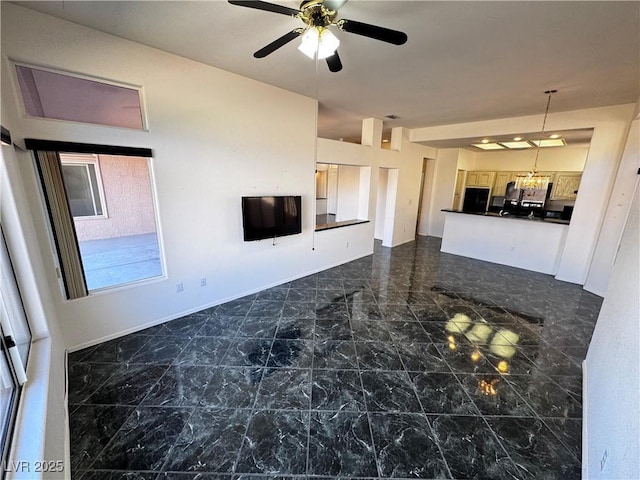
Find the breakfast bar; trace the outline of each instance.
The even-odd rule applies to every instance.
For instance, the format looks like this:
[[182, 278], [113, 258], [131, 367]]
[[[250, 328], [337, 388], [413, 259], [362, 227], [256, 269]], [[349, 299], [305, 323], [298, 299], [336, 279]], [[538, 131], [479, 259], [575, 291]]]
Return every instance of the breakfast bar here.
[[443, 252], [552, 275], [556, 275], [563, 251], [569, 225], [569, 221], [511, 216], [501, 216], [495, 213], [471, 213], [452, 210], [444, 210], [445, 222], [441, 250]]

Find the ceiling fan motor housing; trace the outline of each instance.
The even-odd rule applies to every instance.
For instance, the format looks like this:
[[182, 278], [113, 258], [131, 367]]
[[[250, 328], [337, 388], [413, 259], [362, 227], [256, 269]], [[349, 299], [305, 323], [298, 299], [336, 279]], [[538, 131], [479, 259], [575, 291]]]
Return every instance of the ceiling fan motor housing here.
[[300, 8], [301, 13], [300, 16], [304, 23], [311, 27], [325, 28], [332, 24], [338, 12], [326, 8], [322, 0], [306, 0], [301, 3]]

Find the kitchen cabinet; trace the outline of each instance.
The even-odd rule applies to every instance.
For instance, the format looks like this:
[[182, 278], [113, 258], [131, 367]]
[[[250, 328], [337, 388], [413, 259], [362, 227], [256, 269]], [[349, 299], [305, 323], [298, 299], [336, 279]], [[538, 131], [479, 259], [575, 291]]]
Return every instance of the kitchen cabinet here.
[[580, 184], [582, 174], [574, 172], [558, 172], [554, 183], [550, 197], [551, 200], [575, 200], [577, 196], [577, 192]]
[[494, 184], [493, 191], [493, 195], [504, 196], [506, 191], [507, 185], [510, 182], [514, 180], [515, 174], [514, 172], [502, 171], [500, 172], [496, 172], [495, 182]]
[[467, 173], [466, 182], [466, 186], [471, 187], [484, 187], [491, 188], [493, 185], [496, 172], [482, 171], [471, 171]]
[[[495, 172], [485, 171], [469, 171], [466, 175], [465, 187], [491, 187], [492, 191], [491, 195], [502, 196], [506, 193], [507, 183], [515, 181], [517, 176], [525, 176], [530, 172], [522, 171], [499, 171]], [[580, 183], [582, 172], [560, 171], [539, 171], [536, 175], [548, 176], [550, 181], [553, 185], [550, 200], [575, 200], [577, 191]]]

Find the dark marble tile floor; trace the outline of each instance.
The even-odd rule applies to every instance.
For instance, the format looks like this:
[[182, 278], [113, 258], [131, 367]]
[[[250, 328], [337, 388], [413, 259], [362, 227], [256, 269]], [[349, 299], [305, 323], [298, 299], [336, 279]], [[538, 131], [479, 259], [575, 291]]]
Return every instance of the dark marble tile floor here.
[[581, 478], [581, 367], [602, 301], [578, 286], [560, 282], [549, 276], [440, 253], [438, 238], [423, 238], [389, 250], [377, 244], [371, 256], [69, 355], [69, 398], [72, 479], [77, 480], [189, 480], [286, 478], [559, 479]]

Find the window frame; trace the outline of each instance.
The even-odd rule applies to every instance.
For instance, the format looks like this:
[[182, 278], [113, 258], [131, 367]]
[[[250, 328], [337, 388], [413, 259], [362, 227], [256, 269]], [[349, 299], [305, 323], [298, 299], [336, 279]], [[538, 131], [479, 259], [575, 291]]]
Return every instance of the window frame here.
[[[0, 247], [5, 251], [1, 262], [6, 274], [12, 277], [15, 288], [10, 287], [0, 290], [0, 308], [9, 332], [5, 332], [4, 326], [0, 323], [0, 341], [1, 357], [0, 361], [6, 363], [1, 368], [6, 368], [12, 385], [11, 398], [7, 405], [7, 410], [0, 415], [6, 415], [4, 423], [0, 425], [0, 460], [2, 464], [0, 471], [0, 478], [4, 478], [11, 469], [9, 459], [14, 448], [13, 441], [16, 431], [17, 422], [24, 386], [27, 380], [26, 372], [32, 350], [33, 336], [26, 313], [6, 240], [0, 223]], [[29, 349], [23, 366], [22, 360], [13, 355], [16, 351], [11, 352], [9, 348], [16, 348], [15, 345], [6, 345], [12, 335], [11, 329], [15, 328], [12, 322], [10, 303], [20, 307], [24, 314], [24, 320], [29, 336]], [[19, 367], [15, 365], [16, 361], [20, 363]], [[21, 373], [17, 374], [19, 369]]]
[[[112, 128], [145, 132], [149, 131], [147, 111], [145, 97], [145, 92], [143, 86], [90, 75], [68, 70], [52, 67], [40, 64], [30, 63], [10, 58], [9, 60], [12, 70], [11, 80], [14, 82], [14, 87], [20, 108], [20, 114], [25, 118], [54, 122], [68, 123], [106, 128]], [[75, 78], [121, 88], [137, 91], [140, 108], [141, 126], [140, 128], [122, 126], [100, 123], [94, 123], [75, 120], [68, 120], [42, 116], [33, 116], [28, 113], [23, 94], [18, 77], [18, 67], [22, 67]]]
[[73, 221], [83, 221], [109, 218], [108, 210], [101, 172], [100, 161], [97, 155], [84, 155], [69, 153], [65, 153], [61, 152], [60, 159], [61, 166], [70, 165], [74, 166], [79, 165], [83, 165], [87, 166], [86, 172], [91, 187], [92, 199], [95, 212], [95, 194], [88, 170], [88, 165], [94, 165], [98, 195], [102, 209], [102, 214], [97, 215], [77, 216], [72, 215]]
[[[26, 149], [31, 151], [35, 170], [38, 176], [39, 191], [44, 211], [47, 212], [48, 218], [47, 226], [60, 284], [60, 290], [63, 302], [70, 302], [84, 297], [107, 294], [136, 287], [140, 285], [163, 281], [168, 278], [167, 267], [160, 217], [160, 208], [157, 193], [153, 162], [154, 157], [152, 148], [140, 147], [128, 147], [113, 145], [95, 144], [25, 138], [24, 143]], [[54, 153], [58, 155], [80, 154], [142, 157], [146, 158], [150, 183], [157, 237], [161, 274], [156, 276], [133, 280], [114, 285], [89, 290], [85, 284], [86, 292], [78, 296], [70, 296], [67, 286], [57, 236], [50, 211], [38, 163], [38, 157], [39, 153]], [[84, 268], [80, 259], [81, 270], [84, 276]], [[79, 253], [79, 244], [76, 238], [76, 245]]]

